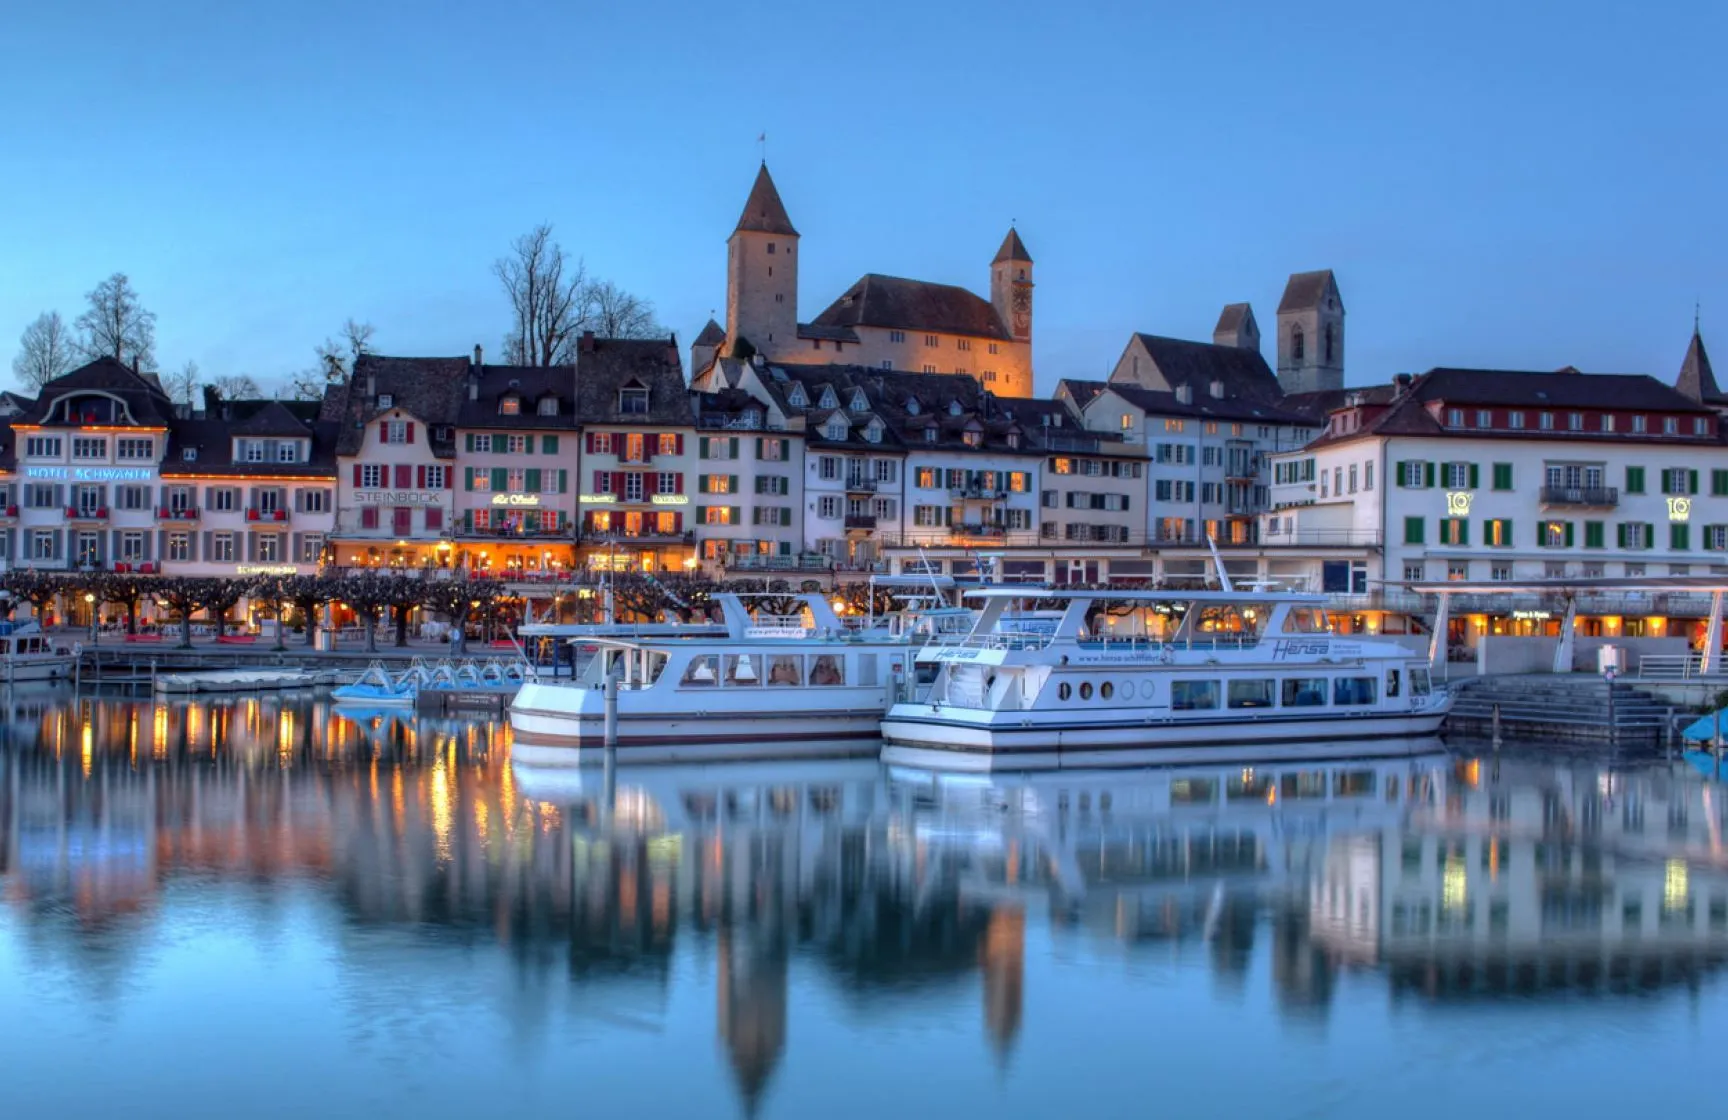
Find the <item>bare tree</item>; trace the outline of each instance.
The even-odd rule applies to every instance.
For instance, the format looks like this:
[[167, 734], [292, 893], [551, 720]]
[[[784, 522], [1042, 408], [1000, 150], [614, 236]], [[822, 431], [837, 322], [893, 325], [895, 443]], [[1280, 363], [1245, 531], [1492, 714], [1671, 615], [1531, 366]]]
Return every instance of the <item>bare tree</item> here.
[[230, 401], [246, 399], [253, 399], [263, 396], [262, 391], [257, 382], [247, 373], [225, 375], [212, 379], [208, 384], [217, 390], [223, 400]]
[[512, 242], [511, 255], [497, 260], [493, 269], [511, 304], [513, 326], [504, 343], [507, 364], [545, 366], [566, 363], [583, 326], [585, 270], [581, 261], [569, 263], [561, 246], [552, 240], [552, 225], [543, 224]]
[[350, 317], [341, 328], [341, 340], [327, 338], [315, 348], [316, 362], [312, 367], [300, 370], [291, 375], [286, 388], [288, 398], [298, 400], [320, 400], [328, 386], [344, 382], [352, 370], [354, 361], [369, 349], [375, 329], [370, 323], [361, 323]]
[[130, 362], [142, 370], [155, 365], [154, 344], [155, 314], [143, 308], [137, 293], [126, 274], [116, 272], [87, 294], [88, 308], [75, 322], [81, 334], [80, 346], [87, 359], [107, 356]]
[[201, 383], [199, 367], [195, 361], [188, 360], [179, 371], [162, 376], [163, 387], [172, 401], [185, 404], [193, 404]]
[[39, 391], [44, 384], [68, 372], [78, 360], [78, 347], [69, 328], [57, 311], [49, 311], [42, 314], [27, 327], [20, 338], [20, 352], [13, 360], [13, 371], [19, 382], [33, 391]]
[[670, 333], [657, 322], [653, 303], [629, 292], [608, 280], [591, 280], [585, 285], [583, 295], [584, 329], [593, 330], [599, 337], [636, 339], [666, 337]]

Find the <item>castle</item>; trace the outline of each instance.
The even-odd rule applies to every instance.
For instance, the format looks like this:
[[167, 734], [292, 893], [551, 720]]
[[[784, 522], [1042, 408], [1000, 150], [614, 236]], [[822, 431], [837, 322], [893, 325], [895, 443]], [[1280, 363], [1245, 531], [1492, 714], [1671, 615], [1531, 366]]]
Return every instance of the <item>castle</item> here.
[[809, 322], [799, 321], [797, 303], [799, 236], [764, 163], [760, 168], [738, 222], [729, 239], [725, 326], [711, 320], [692, 344], [692, 373], [700, 373], [718, 357], [758, 354], [773, 362], [804, 364], [839, 363], [895, 371], [969, 375], [998, 396], [1027, 397], [1033, 394], [1032, 331], [1033, 261], [1016, 229], [1009, 229], [990, 265], [990, 296], [988, 300], [964, 288], [873, 273], [865, 274]]

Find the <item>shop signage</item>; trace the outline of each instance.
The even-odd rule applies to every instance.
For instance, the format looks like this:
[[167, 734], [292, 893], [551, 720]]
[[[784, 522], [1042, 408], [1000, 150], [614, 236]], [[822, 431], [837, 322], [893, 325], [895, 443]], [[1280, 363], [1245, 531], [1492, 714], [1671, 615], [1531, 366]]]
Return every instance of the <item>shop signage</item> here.
[[290, 564], [240, 564], [235, 567], [236, 576], [282, 576], [293, 575], [297, 573], [297, 566]]
[[681, 494], [657, 494], [652, 496], [651, 503], [655, 505], [686, 505], [689, 501], [689, 496]]
[[501, 493], [492, 495], [490, 504], [494, 506], [529, 507], [538, 507], [541, 502], [540, 496], [532, 494], [505, 494]]
[[351, 492], [355, 503], [396, 506], [432, 506], [441, 504], [440, 492], [396, 490], [356, 489]]
[[599, 504], [612, 503], [616, 501], [616, 495], [608, 494], [582, 494], [579, 498], [580, 504]]
[[1539, 621], [1551, 618], [1551, 612], [1547, 610], [1514, 610], [1511, 617], [1515, 620], [1521, 620]]
[[1692, 501], [1690, 497], [1667, 497], [1667, 503], [1668, 517], [1671, 522], [1685, 522], [1689, 520]]
[[1448, 516], [1455, 517], [1465, 517], [1469, 515], [1473, 499], [1473, 493], [1468, 491], [1449, 491], [1445, 495]]
[[24, 468], [25, 478], [85, 482], [144, 481], [155, 478], [155, 468], [139, 467], [96, 467], [28, 466]]

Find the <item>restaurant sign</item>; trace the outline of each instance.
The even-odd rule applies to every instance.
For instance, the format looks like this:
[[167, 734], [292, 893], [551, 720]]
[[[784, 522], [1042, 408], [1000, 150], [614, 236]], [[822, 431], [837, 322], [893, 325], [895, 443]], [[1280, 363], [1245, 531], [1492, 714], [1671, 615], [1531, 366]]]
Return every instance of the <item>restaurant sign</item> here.
[[357, 489], [352, 491], [353, 500], [358, 504], [397, 506], [433, 506], [441, 504], [441, 492], [428, 491]]

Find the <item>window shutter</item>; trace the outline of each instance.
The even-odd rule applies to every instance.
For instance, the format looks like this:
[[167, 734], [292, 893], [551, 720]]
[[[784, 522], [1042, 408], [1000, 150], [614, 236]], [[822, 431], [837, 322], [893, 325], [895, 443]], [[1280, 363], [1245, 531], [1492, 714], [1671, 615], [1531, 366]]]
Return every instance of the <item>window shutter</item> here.
[[1470, 489], [1474, 490], [1479, 488], [1479, 465], [1473, 462], [1468, 465], [1468, 484]]
[[709, 437], [701, 437], [699, 440], [699, 458], [705, 460], [710, 457], [710, 442]]
[[1427, 489], [1435, 487], [1436, 473], [1436, 464], [1431, 461], [1423, 463], [1424, 473], [1424, 485]]
[[412, 486], [412, 466], [408, 464], [395, 464], [393, 472], [394, 485], [399, 489], [406, 489]]
[[705, 494], [709, 492], [708, 484], [710, 475], [698, 475], [698, 493]]
[[1405, 517], [1405, 527], [1404, 540], [1405, 544], [1423, 544], [1423, 519], [1415, 517]]
[[415, 444], [415, 432], [416, 424], [412, 421], [408, 421], [405, 426], [405, 440], [407, 444]]
[[530, 468], [525, 471], [525, 480], [526, 488], [529, 493], [539, 493], [541, 489], [542, 470], [537, 468]]
[[739, 441], [737, 437], [731, 437], [729, 440], [729, 458], [736, 460], [738, 456], [738, 449]]
[[741, 511], [741, 507], [729, 507], [729, 524], [738, 525], [742, 524]]
[[596, 453], [596, 434], [588, 431], [585, 435], [585, 453], [592, 454]]
[[463, 474], [464, 492], [473, 492], [474, 467], [463, 467]]
[[465, 452], [472, 453], [476, 451], [475, 443], [475, 434], [470, 432], [465, 435]]
[[1689, 541], [1689, 524], [1673, 524], [1670, 526], [1671, 532], [1671, 548], [1675, 550], [1688, 550], [1690, 546]]
[[491, 471], [491, 487], [493, 492], [504, 492], [508, 485], [508, 469], [501, 467], [493, 467]]
[[[356, 463], [352, 467], [353, 475], [353, 486], [358, 489], [362, 487], [362, 464]], [[215, 488], [213, 487], [209, 489], [212, 494]]]
[[684, 476], [682, 473], [674, 474], [674, 493], [681, 494], [685, 493], [684, 482]]
[[1570, 521], [1564, 522], [1564, 545], [1569, 548], [1574, 545], [1574, 523]]
[[426, 467], [423, 463], [415, 467], [415, 480], [414, 485], [416, 489], [424, 490], [426, 487]]
[[1624, 549], [1628, 547], [1628, 527], [1626, 523], [1622, 522], [1617, 524], [1617, 547]]
[[728, 476], [729, 482], [728, 492], [734, 494], [738, 493], [739, 489], [739, 476], [733, 475]]
[[757, 459], [760, 460], [763, 458], [764, 450], [764, 439], [761, 437], [756, 437], [755, 442], [755, 454]]
[[554, 434], [547, 434], [542, 437], [542, 449], [545, 454], [556, 454], [559, 450], [559, 436]]
[[562, 494], [567, 492], [567, 469], [559, 469], [557, 473], [558, 474], [557, 483], [557, 492]]
[[1689, 469], [1688, 474], [1689, 487], [1688, 493], [1692, 495], [1697, 495], [1699, 488], [1699, 471], [1695, 469]]
[[[1469, 521], [1464, 519], [1459, 519], [1456, 523], [1454, 545], [1469, 547]], [[1476, 467], [1472, 466], [1473, 473]]]

